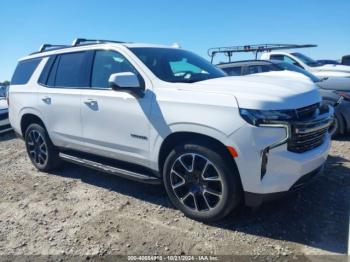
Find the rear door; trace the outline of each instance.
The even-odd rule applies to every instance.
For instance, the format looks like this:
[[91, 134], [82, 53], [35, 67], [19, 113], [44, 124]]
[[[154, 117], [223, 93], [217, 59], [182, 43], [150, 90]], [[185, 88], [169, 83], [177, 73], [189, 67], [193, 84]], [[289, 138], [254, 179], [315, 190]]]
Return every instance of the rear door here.
[[81, 90], [89, 88], [90, 52], [76, 52], [72, 53], [63, 54], [50, 57], [39, 80], [40, 86], [38, 89], [38, 99], [39, 109], [44, 117], [44, 122], [52, 140], [55, 145], [75, 149], [79, 149], [83, 148], [81, 118]]

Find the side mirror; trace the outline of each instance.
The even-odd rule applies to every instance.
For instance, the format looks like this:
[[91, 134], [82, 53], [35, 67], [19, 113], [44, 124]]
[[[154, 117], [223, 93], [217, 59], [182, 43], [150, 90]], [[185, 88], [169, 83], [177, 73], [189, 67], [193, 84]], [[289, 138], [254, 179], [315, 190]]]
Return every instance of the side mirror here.
[[139, 79], [134, 73], [130, 72], [121, 72], [123, 73], [118, 73], [112, 74], [109, 78], [109, 85], [113, 90], [120, 91], [129, 91], [141, 97], [145, 96], [144, 95], [144, 88], [140, 83]]

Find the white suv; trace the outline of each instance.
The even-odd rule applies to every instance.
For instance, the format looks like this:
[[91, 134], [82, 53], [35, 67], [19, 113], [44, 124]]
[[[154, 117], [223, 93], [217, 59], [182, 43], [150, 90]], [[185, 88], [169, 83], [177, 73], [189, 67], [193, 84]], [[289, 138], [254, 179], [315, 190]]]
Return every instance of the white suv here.
[[61, 159], [132, 179], [149, 183], [163, 183], [172, 203], [189, 217], [205, 221], [212, 221], [222, 218], [244, 201], [246, 205], [256, 206], [272, 196], [295, 190], [321, 171], [328, 154], [330, 139], [328, 130], [333, 118], [333, 108], [322, 105], [318, 89], [312, 82], [265, 76], [226, 77], [225, 73], [197, 55], [179, 48], [154, 45], [78, 39], [70, 46], [59, 47], [44, 45], [39, 51], [20, 60], [12, 79], [9, 95], [9, 112], [11, 124], [18, 135], [24, 138], [29, 157], [36, 168], [42, 171], [48, 171], [58, 167]]

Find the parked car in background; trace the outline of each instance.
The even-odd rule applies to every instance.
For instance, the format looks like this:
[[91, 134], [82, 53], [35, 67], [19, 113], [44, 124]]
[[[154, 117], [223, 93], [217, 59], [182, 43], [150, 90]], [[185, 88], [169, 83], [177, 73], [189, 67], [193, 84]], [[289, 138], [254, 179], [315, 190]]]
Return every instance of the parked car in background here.
[[39, 51], [21, 59], [18, 64], [12, 79], [9, 93], [10, 121], [17, 134], [24, 138], [29, 158], [38, 170], [47, 171], [57, 168], [61, 159], [113, 174], [148, 183], [163, 183], [171, 202], [189, 217], [204, 221], [213, 221], [226, 216], [242, 202], [250, 206], [255, 206], [272, 197], [298, 189], [322, 171], [330, 146], [329, 128], [333, 121], [333, 107], [322, 104], [317, 85], [309, 81], [293, 81], [294, 88], [290, 88], [291, 80], [267, 76], [226, 77], [226, 74], [201, 57], [180, 48], [155, 45], [98, 40], [76, 39], [71, 46], [61, 46], [43, 45]]
[[342, 59], [342, 63], [343, 65], [347, 65], [350, 66], [350, 55], [346, 55], [348, 56], [343, 56]]
[[8, 113], [8, 107], [7, 102], [5, 97], [6, 93], [6, 89], [5, 92], [0, 94], [0, 134], [3, 133], [7, 132], [11, 130], [12, 130], [9, 120]]
[[335, 65], [340, 65], [341, 63], [339, 61], [335, 60], [324, 59], [322, 60], [316, 60], [317, 62], [323, 65], [328, 65], [326, 64]]
[[335, 130], [334, 135], [342, 134], [350, 132], [350, 78], [331, 78], [321, 79], [301, 68], [285, 62], [277, 60], [247, 60], [245, 61], [241, 61], [229, 63], [219, 64], [218, 67], [225, 71], [228, 75], [235, 76], [255, 74], [259, 74], [274, 71], [291, 71], [297, 73], [289, 76], [297, 77], [295, 78], [305, 77], [317, 84], [320, 88], [320, 92], [324, 101], [335, 107]]
[[6, 97], [8, 89], [8, 86], [0, 86], [0, 97]]
[[275, 51], [262, 53], [261, 60], [277, 60], [286, 62], [294, 65], [306, 70], [307, 71], [314, 74], [316, 76], [321, 78], [326, 77], [350, 77], [350, 66], [342, 65], [324, 65], [301, 53], [297, 52], [287, 52], [283, 51]]

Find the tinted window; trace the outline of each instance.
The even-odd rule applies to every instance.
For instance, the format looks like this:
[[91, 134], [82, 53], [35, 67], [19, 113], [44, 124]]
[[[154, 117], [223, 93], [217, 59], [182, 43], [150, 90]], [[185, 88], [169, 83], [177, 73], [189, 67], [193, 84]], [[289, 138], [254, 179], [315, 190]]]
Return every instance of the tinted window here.
[[22, 85], [27, 83], [31, 77], [33, 73], [37, 67], [41, 60], [42, 59], [30, 59], [32, 60], [27, 60], [19, 62], [17, 66], [11, 81], [12, 86], [13, 85]]
[[111, 75], [115, 73], [132, 72], [138, 75], [138, 73], [135, 68], [131, 65], [127, 59], [117, 52], [113, 51], [96, 51], [93, 66], [92, 76], [91, 81], [91, 86], [97, 88], [108, 88], [109, 86], [108, 80]]
[[253, 74], [265, 72], [268, 72], [272, 70], [269, 65], [252, 65], [248, 67], [248, 74]]
[[55, 87], [89, 87], [89, 73], [87, 56], [87, 52], [79, 52], [77, 53], [72, 53], [60, 55], [57, 69], [55, 79]]
[[206, 60], [190, 52], [181, 49], [163, 48], [131, 48], [129, 49], [161, 80], [169, 82], [181, 82], [190, 83], [226, 76], [224, 72], [211, 64]]
[[302, 68], [302, 66], [296, 61], [288, 56], [284, 55], [271, 55], [270, 60], [276, 60], [281, 61], [298, 66]]
[[229, 76], [241, 76], [242, 74], [242, 67], [233, 67], [229, 68], [230, 67], [226, 68], [222, 68], [222, 70], [226, 72]]
[[350, 65], [350, 56], [344, 56], [342, 59], [342, 64], [346, 65]]
[[309, 66], [314, 67], [321, 66], [322, 64], [318, 62], [317, 62], [309, 57], [306, 56], [300, 53], [292, 53], [292, 55], [293, 55]]
[[270, 58], [270, 60], [275, 60], [284, 61], [284, 56], [282, 55], [271, 55]]
[[53, 64], [55, 60], [56, 56], [51, 56], [46, 63], [42, 72], [39, 78], [38, 83], [45, 85], [47, 84], [47, 81]]
[[54, 87], [55, 85], [55, 78], [59, 62], [60, 58], [61, 57], [56, 57], [54, 63], [49, 72], [49, 76], [48, 77], [46, 83], [47, 86]]

